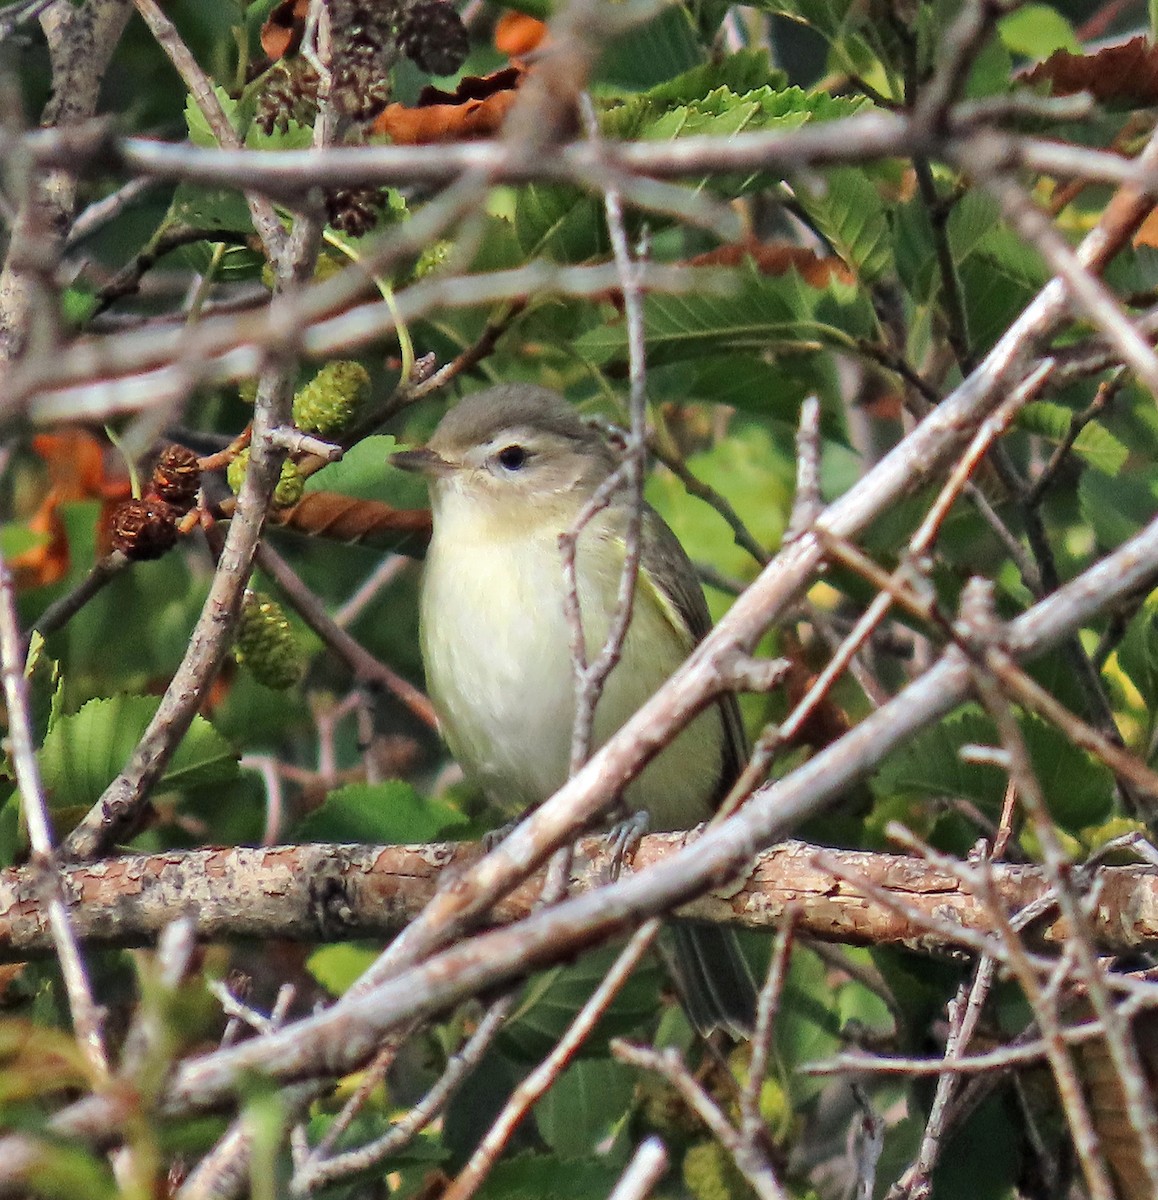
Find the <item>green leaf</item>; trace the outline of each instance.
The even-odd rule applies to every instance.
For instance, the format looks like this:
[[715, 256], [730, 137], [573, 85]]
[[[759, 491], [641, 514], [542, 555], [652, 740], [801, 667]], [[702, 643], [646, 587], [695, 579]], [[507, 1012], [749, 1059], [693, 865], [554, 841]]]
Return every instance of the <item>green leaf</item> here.
[[633, 88], [645, 88], [685, 71], [703, 61], [704, 52], [685, 5], [670, 4], [664, 6], [656, 16], [608, 42], [594, 72], [595, 80]]
[[34, 531], [22, 524], [12, 523], [0, 524], [0, 553], [6, 561], [49, 544], [52, 539], [51, 533], [44, 531]]
[[649, 371], [649, 393], [653, 400], [692, 401], [729, 405], [764, 418], [783, 422], [795, 428], [798, 421], [801, 400], [816, 388], [814, 380], [797, 376], [788, 366], [796, 367], [806, 356], [794, 357], [783, 364], [770, 364], [752, 353], [702, 357]]
[[844, 261], [856, 267], [859, 274], [870, 281], [880, 276], [891, 263], [892, 241], [884, 204], [877, 190], [863, 169], [845, 168], [826, 172], [822, 189], [797, 188], [797, 198], [818, 229]]
[[[812, 288], [794, 270], [779, 276], [762, 276], [752, 267], [734, 271], [713, 270], [705, 276], [704, 287], [681, 294], [655, 294], [645, 297], [644, 314], [649, 361], [654, 365], [728, 351], [765, 353], [810, 351], [823, 346], [848, 350], [856, 339], [872, 335], [876, 321], [866, 294], [835, 279], [825, 288]], [[580, 336], [574, 344], [580, 355], [598, 364], [626, 356], [627, 332], [622, 319]]]
[[545, 1142], [562, 1158], [577, 1159], [594, 1154], [598, 1146], [612, 1136], [625, 1117], [633, 1099], [637, 1072], [613, 1059], [587, 1057], [574, 1061], [535, 1107], [534, 1112], [537, 1127]]
[[323, 804], [305, 817], [298, 828], [297, 835], [302, 841], [380, 844], [416, 844], [434, 841], [468, 822], [462, 813], [444, 802], [424, 797], [409, 784], [398, 779], [378, 784], [351, 784], [330, 792]]
[[552, 1156], [526, 1154], [502, 1161], [489, 1175], [477, 1194], [481, 1200], [542, 1200], [546, 1197], [565, 1197], [569, 1200], [604, 1200], [614, 1186], [620, 1169], [593, 1156], [577, 1160], [565, 1160]]
[[608, 255], [610, 248], [603, 219], [601, 203], [575, 188], [565, 186], [530, 184], [520, 190], [514, 217], [514, 229], [522, 254], [527, 258], [546, 257], [563, 262], [582, 262]]
[[1096, 472], [1084, 472], [1078, 486], [1080, 507], [1083, 518], [1095, 534], [1099, 545], [1106, 550], [1114, 548], [1133, 536], [1153, 518], [1158, 490], [1155, 482], [1132, 475], [1109, 476]]
[[[194, 97], [190, 94], [187, 99], [185, 107], [185, 118], [190, 140], [196, 146], [204, 148], [217, 148], [218, 142]], [[227, 119], [236, 132], [239, 132], [239, 121], [238, 102], [231, 97], [223, 87], [216, 85], [214, 91]]]
[[718, 89], [723, 88], [740, 95], [765, 87], [781, 89], [788, 83], [786, 73], [772, 66], [767, 51], [762, 49], [743, 49], [700, 65], [650, 89], [638, 98], [655, 107], [692, 104]]
[[38, 631], [34, 630], [30, 639], [24, 672], [28, 687], [30, 714], [34, 739], [41, 743], [62, 715], [64, 704], [65, 683], [59, 662], [47, 654], [45, 641]]
[[[1084, 426], [1074, 443], [1073, 450], [1089, 464], [1108, 475], [1116, 476], [1129, 458], [1130, 450], [1102, 425], [1091, 422]], [[1065, 406], [1048, 402], [1036, 402], [1023, 409], [1016, 420], [1019, 427], [1043, 437], [1056, 445], [1061, 443], [1068, 434], [1074, 414]]]
[[627, 88], [648, 88], [703, 61], [703, 50], [685, 6], [665, 5], [656, 16], [622, 35], [611, 40], [595, 68], [594, 77], [604, 83], [618, 84]]
[[412, 473], [400, 470], [389, 463], [390, 455], [401, 447], [393, 436], [377, 435], [365, 438], [346, 451], [342, 459], [325, 467], [307, 480], [306, 491], [330, 491], [357, 498], [380, 500], [401, 508], [427, 508], [427, 489], [423, 481]]
[[[540, 974], [527, 984], [516, 1012], [503, 1031], [500, 1041], [505, 1053], [528, 1062], [538, 1061], [554, 1045], [609, 970], [618, 953], [616, 947], [605, 947], [585, 955], [579, 962]], [[654, 960], [647, 960], [637, 968], [585, 1043], [583, 1054], [605, 1055], [608, 1039], [634, 1031], [657, 1015], [658, 1007], [656, 992], [661, 972]]]
[[1116, 652], [1118, 665], [1134, 685], [1142, 697], [1148, 714], [1158, 714], [1158, 598], [1151, 596], [1141, 610], [1131, 622], [1125, 637], [1119, 645]]
[[315, 980], [335, 997], [343, 995], [356, 980], [365, 972], [378, 956], [376, 951], [349, 944], [336, 944], [321, 947], [309, 956], [305, 965]]
[[1045, 59], [1056, 50], [1062, 49], [1078, 55], [1082, 52], [1080, 44], [1068, 20], [1054, 6], [1042, 4], [1027, 4], [998, 21], [998, 31], [1002, 43], [1010, 52], [1034, 59]]
[[209, 189], [183, 183], [175, 191], [166, 220], [165, 225], [186, 225], [194, 228], [243, 234], [248, 234], [253, 228], [249, 208], [241, 194], [231, 189]]
[[831, 42], [837, 40], [846, 28], [853, 5], [852, 0], [759, 0], [753, 7], [789, 18], [810, 26]]
[[[963, 797], [971, 799], [986, 811], [997, 812], [1004, 795], [1007, 774], [996, 766], [961, 761], [960, 749], [967, 744], [995, 745], [997, 739], [993, 724], [985, 715], [963, 709], [913, 739], [888, 757], [873, 780], [873, 791], [881, 798], [901, 793], [928, 799]], [[1052, 815], [1065, 828], [1073, 832], [1108, 816], [1114, 796], [1111, 772], [1069, 741], [1060, 731], [1032, 716], [1024, 716], [1019, 723]]]
[[[90, 807], [123, 768], [156, 711], [160, 700], [151, 696], [121, 694], [110, 698], [89, 700], [77, 713], [58, 718], [50, 729], [39, 754], [42, 777], [54, 808]], [[156, 790], [181, 790], [231, 782], [237, 775], [237, 754], [227, 741], [202, 716], [196, 716], [165, 770]]]
[[[796, 87], [780, 88], [767, 85], [742, 93], [725, 83], [687, 102], [671, 99], [671, 94], [661, 89], [609, 106], [601, 118], [602, 133], [609, 138], [663, 140], [695, 135], [727, 137], [742, 131], [792, 130], [812, 121], [849, 117], [868, 103], [860, 98], [834, 97], [825, 92], [808, 92]], [[713, 175], [696, 183], [718, 194], [733, 197], [778, 181], [779, 175], [760, 172], [731, 175]], [[695, 78], [711, 83], [707, 73]], [[679, 95], [683, 88], [673, 89]]]
[[779, 1059], [785, 1069], [785, 1081], [795, 1109], [820, 1093], [825, 1086], [822, 1080], [795, 1071], [798, 1066], [830, 1057], [842, 1045], [839, 1014], [836, 1007], [837, 995], [829, 982], [827, 969], [814, 953], [797, 949], [793, 954], [775, 1027], [775, 1043]]
[[24, 1194], [33, 1195], [43, 1200], [75, 1200], [79, 1196], [89, 1200], [112, 1200], [125, 1194], [117, 1184], [107, 1161], [96, 1152], [58, 1140], [43, 1142], [35, 1158], [35, 1167], [26, 1182]]

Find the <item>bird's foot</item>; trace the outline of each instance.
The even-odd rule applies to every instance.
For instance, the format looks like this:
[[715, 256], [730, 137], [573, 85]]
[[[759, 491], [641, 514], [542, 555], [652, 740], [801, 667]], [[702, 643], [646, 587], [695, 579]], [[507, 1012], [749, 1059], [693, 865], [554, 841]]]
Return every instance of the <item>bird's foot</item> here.
[[522, 821], [523, 817], [517, 817], [497, 828], [484, 833], [480, 840], [484, 853], [488, 854], [498, 846]]
[[638, 849], [644, 835], [650, 827], [650, 817], [646, 811], [639, 811], [614, 826], [608, 834], [608, 847], [611, 854], [610, 877], [613, 882], [618, 879], [624, 862], [632, 859]]

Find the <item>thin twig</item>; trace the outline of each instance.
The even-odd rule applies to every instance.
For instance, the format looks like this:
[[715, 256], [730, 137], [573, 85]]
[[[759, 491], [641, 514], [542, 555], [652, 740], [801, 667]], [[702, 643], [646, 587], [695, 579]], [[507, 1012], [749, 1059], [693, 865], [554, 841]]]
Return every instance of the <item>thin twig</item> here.
[[677, 1050], [673, 1048], [659, 1051], [618, 1040], [612, 1043], [612, 1053], [618, 1059], [631, 1065], [656, 1072], [671, 1084], [732, 1158], [737, 1168], [761, 1200], [788, 1200], [787, 1194], [778, 1180], [775, 1169], [761, 1140], [747, 1141], [729, 1121], [716, 1101], [693, 1076]]
[[94, 999], [90, 981], [66, 907], [47, 803], [37, 759], [26, 670], [26, 644], [20, 630], [15, 598], [15, 585], [7, 563], [0, 556], [0, 659], [11, 757], [34, 861], [42, 875], [52, 936], [64, 982], [78, 1045], [96, 1087], [108, 1082], [109, 1061], [102, 1028], [104, 1014]]
[[471, 1158], [442, 1195], [441, 1200], [469, 1200], [488, 1175], [515, 1130], [532, 1107], [558, 1079], [658, 935], [660, 927], [659, 921], [650, 920], [638, 929], [599, 985], [582, 1007], [546, 1058], [521, 1082], [472, 1154]]
[[285, 560], [267, 543], [262, 543], [257, 550], [256, 559], [259, 566], [276, 584], [290, 604], [330, 649], [348, 665], [360, 683], [383, 688], [392, 694], [416, 717], [430, 728], [437, 729], [437, 719], [430, 701], [419, 689], [372, 655], [334, 621], [318, 598], [301, 580]]

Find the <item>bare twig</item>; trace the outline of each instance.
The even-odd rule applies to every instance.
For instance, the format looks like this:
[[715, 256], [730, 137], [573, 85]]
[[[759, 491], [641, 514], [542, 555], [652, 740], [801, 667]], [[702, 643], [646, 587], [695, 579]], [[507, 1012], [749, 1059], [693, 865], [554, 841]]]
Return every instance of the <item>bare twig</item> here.
[[404, 704], [410, 712], [430, 728], [437, 728], [437, 719], [429, 700], [421, 691], [368, 652], [330, 617], [321, 601], [300, 579], [284, 559], [266, 543], [257, 549], [256, 559], [259, 566], [277, 585], [295, 610], [318, 635], [351, 669], [360, 683], [384, 688]]
[[103, 1015], [94, 999], [88, 975], [66, 905], [37, 757], [26, 673], [26, 647], [18, 623], [13, 580], [7, 564], [0, 557], [0, 658], [11, 755], [38, 880], [37, 890], [44, 893], [47, 922], [63, 976], [78, 1044], [96, 1086], [108, 1082], [109, 1062], [102, 1029]]
[[470, 1159], [444, 1193], [442, 1200], [469, 1200], [488, 1175], [516, 1128], [533, 1106], [559, 1078], [659, 933], [659, 922], [652, 920], [647, 922], [638, 930], [547, 1056], [519, 1085], [474, 1151]]
[[612, 1043], [612, 1052], [616, 1058], [631, 1065], [656, 1072], [672, 1085], [732, 1158], [741, 1173], [761, 1200], [787, 1200], [787, 1194], [780, 1183], [762, 1140], [748, 1140], [731, 1124], [718, 1104], [693, 1076], [675, 1048], [658, 1051], [617, 1040]]

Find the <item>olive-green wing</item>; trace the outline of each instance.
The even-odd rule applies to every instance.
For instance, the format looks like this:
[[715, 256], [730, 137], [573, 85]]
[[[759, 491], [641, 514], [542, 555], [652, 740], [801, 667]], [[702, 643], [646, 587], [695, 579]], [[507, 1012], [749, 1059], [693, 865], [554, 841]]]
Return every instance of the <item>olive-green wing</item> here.
[[[686, 634], [689, 653], [712, 629], [711, 618], [698, 576], [681, 543], [660, 515], [645, 504], [641, 534], [641, 566], [645, 575], [662, 578], [667, 582], [667, 594], [658, 597], [673, 621]], [[718, 701], [725, 729], [725, 741], [720, 779], [715, 800], [716, 807], [721, 802], [747, 762], [748, 746], [735, 693], [727, 692]]]

